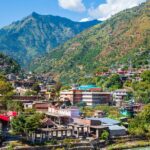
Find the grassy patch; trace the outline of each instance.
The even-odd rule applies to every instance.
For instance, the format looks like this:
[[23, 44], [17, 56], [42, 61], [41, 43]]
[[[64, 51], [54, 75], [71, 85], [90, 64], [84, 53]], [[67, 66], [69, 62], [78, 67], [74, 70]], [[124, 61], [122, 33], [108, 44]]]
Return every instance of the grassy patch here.
[[147, 141], [137, 141], [127, 142], [121, 143], [113, 144], [109, 146], [108, 145], [108, 150], [118, 150], [119, 148], [119, 150], [123, 149], [127, 149], [132, 148], [141, 147], [150, 146], [150, 141], [149, 140]]

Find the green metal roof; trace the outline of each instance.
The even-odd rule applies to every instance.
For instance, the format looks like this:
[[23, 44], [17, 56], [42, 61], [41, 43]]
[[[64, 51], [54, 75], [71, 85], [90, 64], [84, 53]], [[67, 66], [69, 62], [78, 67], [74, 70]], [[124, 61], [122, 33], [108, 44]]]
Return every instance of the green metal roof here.
[[94, 88], [99, 88], [99, 87], [95, 85], [90, 84], [88, 85], [82, 85], [77, 88], [80, 90], [88, 90]]

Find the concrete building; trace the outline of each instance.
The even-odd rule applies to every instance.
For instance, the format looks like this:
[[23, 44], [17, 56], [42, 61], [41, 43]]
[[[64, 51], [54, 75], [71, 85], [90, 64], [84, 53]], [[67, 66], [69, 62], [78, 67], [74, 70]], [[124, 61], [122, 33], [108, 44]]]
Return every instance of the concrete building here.
[[75, 104], [81, 101], [82, 99], [82, 90], [68, 90], [66, 91], [61, 91], [60, 94], [60, 100], [64, 101], [67, 100], [71, 100], [69, 101], [73, 104]]
[[67, 125], [73, 121], [73, 117], [74, 118], [78, 117], [77, 118], [80, 116], [80, 112], [78, 108], [76, 107], [71, 107], [62, 109], [61, 107], [56, 107], [53, 105], [54, 106], [50, 106], [48, 109], [48, 112], [46, 113], [47, 117], [51, 119], [55, 124], [57, 126], [63, 125]]
[[48, 109], [48, 114], [60, 116], [66, 116], [71, 118], [78, 117], [79, 117], [80, 112], [78, 108], [77, 107], [73, 107], [72, 105], [72, 107], [63, 109], [50, 106]]
[[86, 106], [91, 106], [101, 104], [108, 104], [112, 99], [112, 97], [110, 93], [108, 92], [82, 92], [82, 101], [86, 103], [88, 105]]
[[92, 118], [87, 118], [87, 120], [95, 120], [100, 122], [102, 124], [100, 125], [110, 126], [114, 125], [118, 125], [121, 123], [119, 121], [109, 118], [106, 117], [102, 118], [98, 118], [90, 117]]
[[46, 113], [47, 112], [50, 105], [50, 103], [48, 102], [34, 102], [33, 104], [33, 108], [38, 112], [42, 113]]
[[79, 118], [74, 118], [74, 122], [73, 123], [68, 125], [70, 127], [75, 131], [76, 131], [76, 137], [79, 138], [80, 136], [84, 136], [88, 137], [91, 136], [95, 138], [99, 138], [104, 130], [108, 130], [108, 127], [107, 126], [103, 126], [99, 120], [91, 119], [90, 120], [86, 118], [83, 119]]
[[122, 106], [122, 104], [124, 100], [124, 99], [127, 95], [128, 94], [128, 90], [124, 89], [119, 89], [113, 92], [113, 101], [117, 104], [115, 105], [119, 107]]
[[91, 106], [99, 104], [107, 104], [112, 101], [112, 94], [109, 92], [101, 92], [97, 91], [97, 88], [96, 91], [92, 90], [87, 91], [79, 90], [72, 90], [64, 91], [60, 92], [60, 100], [64, 101], [66, 100], [70, 100], [72, 104], [75, 104], [81, 102], [85, 102], [87, 106]]
[[127, 129], [123, 126], [121, 126], [119, 121], [109, 118], [105, 117], [106, 118], [87, 118], [85, 119], [92, 121], [90, 120], [95, 121], [97, 121], [98, 124], [98, 121], [101, 125], [102, 126], [108, 127], [108, 131], [109, 131], [111, 137], [114, 136], [122, 136], [127, 134]]
[[122, 136], [127, 134], [127, 129], [123, 126], [114, 125], [107, 127], [109, 128], [109, 132], [111, 137], [114, 136]]
[[33, 101], [28, 101], [23, 103], [24, 109], [32, 109], [33, 107]]

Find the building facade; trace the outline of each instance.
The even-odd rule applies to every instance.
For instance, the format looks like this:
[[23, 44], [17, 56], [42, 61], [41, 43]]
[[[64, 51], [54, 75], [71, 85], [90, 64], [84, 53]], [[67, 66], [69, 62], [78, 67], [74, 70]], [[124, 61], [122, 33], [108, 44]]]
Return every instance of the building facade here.
[[48, 109], [48, 113], [52, 115], [60, 116], [64, 116], [72, 118], [77, 117], [81, 116], [80, 115], [80, 112], [78, 108], [77, 107], [73, 107], [62, 109], [61, 108], [49, 107]]
[[124, 89], [119, 89], [113, 92], [113, 100], [116, 104], [116, 106], [121, 107], [123, 102], [124, 102], [125, 97], [128, 95], [128, 90]]
[[64, 101], [66, 100], [70, 100], [72, 104], [76, 104], [80, 102], [85, 102], [87, 106], [91, 106], [99, 104], [107, 104], [112, 101], [112, 94], [109, 92], [102, 92], [96, 91], [96, 92], [89, 90], [90, 91], [74, 90], [70, 90], [68, 91], [64, 91], [60, 92], [60, 100]]

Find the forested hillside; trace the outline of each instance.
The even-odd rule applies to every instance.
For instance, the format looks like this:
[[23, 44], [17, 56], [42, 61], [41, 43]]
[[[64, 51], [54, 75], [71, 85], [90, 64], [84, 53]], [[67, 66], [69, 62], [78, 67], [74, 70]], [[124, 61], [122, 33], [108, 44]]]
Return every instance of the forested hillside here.
[[18, 73], [19, 69], [20, 71], [20, 66], [19, 65], [16, 61], [9, 57], [4, 55], [5, 54], [0, 53], [0, 74], [5, 74], [14, 73]]
[[120, 66], [128, 67], [132, 63], [133, 68], [139, 68], [148, 65], [150, 58], [150, 1], [146, 1], [148, 2], [144, 3], [137, 7], [123, 11], [110, 18], [110, 19], [87, 30], [78, 35], [74, 38], [68, 41], [64, 44], [55, 49], [44, 57], [38, 58], [31, 64], [31, 68], [36, 72], [52, 72], [59, 78], [63, 81], [67, 81], [79, 79], [77, 78], [94, 73], [100, 71], [105, 67], [110, 68], [116, 68]]

